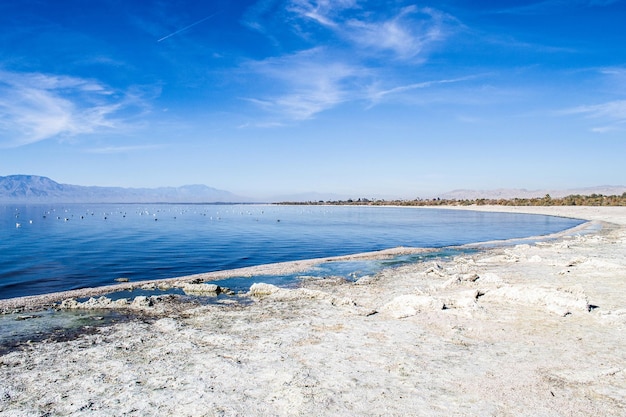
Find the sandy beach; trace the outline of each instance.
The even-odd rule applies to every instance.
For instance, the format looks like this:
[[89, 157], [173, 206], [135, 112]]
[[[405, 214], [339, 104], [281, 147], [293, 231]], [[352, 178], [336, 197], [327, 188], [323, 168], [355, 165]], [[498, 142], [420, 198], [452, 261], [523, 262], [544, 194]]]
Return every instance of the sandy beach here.
[[307, 280], [300, 289], [284, 289], [262, 284], [262, 276], [251, 289], [249, 305], [228, 303], [208, 305], [141, 299], [131, 306], [141, 314], [136, 319], [94, 329], [69, 340], [32, 342], [0, 357], [0, 416], [587, 416], [626, 416], [626, 207], [477, 207], [465, 209], [557, 215], [590, 220], [586, 233], [575, 231], [547, 241], [500, 245], [446, 261], [406, 265], [361, 278], [355, 283], [331, 277]]

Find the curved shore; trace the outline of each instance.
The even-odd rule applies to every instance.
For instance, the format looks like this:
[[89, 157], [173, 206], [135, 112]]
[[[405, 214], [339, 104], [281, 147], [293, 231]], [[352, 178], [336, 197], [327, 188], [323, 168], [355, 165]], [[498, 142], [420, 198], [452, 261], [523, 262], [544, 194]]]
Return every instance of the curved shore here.
[[[191, 305], [165, 311], [153, 321], [137, 320], [104, 327], [70, 341], [34, 343], [0, 357], [0, 416], [45, 415], [163, 415], [213, 416], [266, 415], [370, 416], [389, 415], [482, 415], [551, 416], [626, 415], [626, 253], [626, 207], [475, 207], [466, 209], [554, 215], [603, 222], [603, 229], [582, 234], [568, 232], [551, 240], [490, 248], [446, 261], [407, 265], [386, 270], [355, 283], [338, 280], [311, 280], [295, 290], [258, 285], [251, 305]], [[300, 262], [289, 267], [306, 269], [312, 265]]]
[[18, 297], [7, 299], [0, 299], [0, 314], [10, 313], [17, 310], [25, 310], [30, 311], [49, 307], [63, 300], [101, 296], [120, 291], [131, 291], [147, 287], [182, 287], [186, 284], [190, 283], [207, 282], [235, 277], [257, 277], [261, 280], [264, 275], [282, 275], [303, 272], [321, 263], [333, 261], [351, 261], [389, 258], [401, 255], [427, 252], [432, 250], [427, 248], [417, 248], [399, 247], [379, 251], [331, 257], [293, 261], [239, 268], [235, 269], [203, 273], [163, 279], [121, 283], [117, 284], [66, 291], [30, 296]]
[[[321, 263], [332, 261], [351, 261], [375, 259], [384, 259], [406, 254], [427, 252], [435, 249], [425, 248], [396, 247], [378, 251], [330, 257], [291, 261], [196, 274], [177, 277], [122, 283], [64, 291], [4, 299], [0, 299], [0, 315], [20, 311], [32, 311], [51, 307], [64, 300], [103, 296], [112, 293], [122, 291], [131, 291], [147, 287], [182, 287], [188, 283], [206, 282], [236, 277], [248, 277], [268, 275], [282, 275], [303, 272]], [[505, 241], [477, 242], [460, 246], [481, 248], [490, 245], [502, 245], [514, 242], [532, 242], [557, 238], [582, 231], [590, 227], [590, 223], [584, 223], [570, 229], [544, 236], [533, 236]], [[460, 207], [444, 207], [442, 209], [464, 209]], [[422, 207], [413, 207], [412, 209], [418, 209]], [[492, 211], [500, 211], [496, 209]]]

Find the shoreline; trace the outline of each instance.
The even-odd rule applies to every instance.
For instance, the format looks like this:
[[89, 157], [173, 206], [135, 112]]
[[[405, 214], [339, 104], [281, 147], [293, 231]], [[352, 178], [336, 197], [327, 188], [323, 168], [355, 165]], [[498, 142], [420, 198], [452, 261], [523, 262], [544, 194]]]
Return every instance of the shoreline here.
[[156, 286], [165, 285], [169, 288], [182, 288], [183, 284], [204, 282], [209, 283], [213, 281], [235, 277], [258, 277], [262, 280], [262, 276], [273, 275], [279, 275], [304, 272], [315, 266], [326, 262], [386, 259], [401, 255], [424, 253], [435, 251], [438, 249], [425, 248], [397, 247], [377, 251], [337, 256], [275, 263], [188, 275], [177, 277], [121, 283], [116, 284], [28, 296], [5, 299], [0, 299], [0, 314], [7, 314], [17, 310], [33, 311], [38, 309], [51, 307], [55, 304], [67, 299], [85, 298], [100, 296], [120, 291], [130, 291], [140, 289], [146, 286]]
[[69, 341], [41, 341], [0, 356], [0, 416], [61, 415], [84, 416], [129, 415], [241, 416], [246, 415], [390, 416], [413, 415], [452, 416], [555, 416], [626, 415], [626, 245], [626, 207], [501, 207], [519, 213], [561, 215], [603, 223], [603, 229], [563, 235], [546, 241], [492, 247], [448, 259], [393, 267], [354, 282], [321, 279], [307, 280], [300, 288], [282, 289], [256, 281], [249, 305], [182, 305], [162, 312], [152, 320], [136, 320], [104, 326]]
[[[260, 278], [265, 275], [279, 275], [302, 272], [324, 262], [378, 259], [385, 259], [400, 255], [416, 253], [423, 253], [448, 248], [474, 248], [483, 249], [495, 246], [503, 246], [525, 242], [534, 243], [540, 241], [556, 239], [591, 227], [591, 221], [587, 221], [579, 225], [559, 232], [544, 235], [470, 243], [457, 246], [433, 248], [396, 247], [376, 251], [327, 257], [258, 265], [233, 269], [200, 273], [176, 277], [121, 283], [27, 296], [4, 299], [0, 299], [0, 314], [6, 314], [25, 311], [30, 312], [52, 307], [64, 300], [102, 296], [119, 291], [132, 291], [148, 286], [158, 287], [162, 285], [170, 287], [180, 287], [188, 283], [210, 282], [239, 276]], [[506, 210], [506, 206], [441, 206], [436, 208], [455, 210], [485, 211], [517, 213], [515, 211]], [[395, 206], [400, 208], [431, 209], [433, 207], [413, 207]], [[478, 207], [493, 207], [493, 210], [471, 210]], [[519, 214], [530, 214], [547, 215], [540, 213], [523, 213]], [[497, 210], [498, 207], [504, 207], [505, 210]], [[568, 217], [573, 219], [582, 220], [575, 217]]]

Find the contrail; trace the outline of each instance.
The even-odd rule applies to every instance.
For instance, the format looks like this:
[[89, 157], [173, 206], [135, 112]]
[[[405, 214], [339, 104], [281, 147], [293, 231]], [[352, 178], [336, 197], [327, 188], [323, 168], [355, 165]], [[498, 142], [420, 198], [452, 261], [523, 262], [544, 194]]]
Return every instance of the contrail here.
[[185, 27], [180, 29], [165, 36], [157, 40], [157, 42], [160, 42], [173, 36], [203, 22], [211, 18], [217, 14], [218, 13], [214, 13], [214, 14], [208, 16]]

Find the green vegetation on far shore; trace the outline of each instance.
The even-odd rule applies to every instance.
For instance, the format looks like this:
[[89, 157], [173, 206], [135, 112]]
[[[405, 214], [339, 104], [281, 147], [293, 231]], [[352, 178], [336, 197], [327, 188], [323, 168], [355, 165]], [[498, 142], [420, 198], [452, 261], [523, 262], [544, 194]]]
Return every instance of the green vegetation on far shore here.
[[286, 202], [277, 203], [284, 205], [360, 205], [383, 206], [450, 206], [492, 205], [515, 206], [626, 206], [626, 192], [620, 196], [616, 195], [606, 196], [600, 194], [582, 195], [571, 195], [559, 198], [553, 198], [548, 194], [540, 198], [531, 198], [489, 199], [484, 198], [474, 199], [442, 199], [438, 198], [430, 199], [400, 200], [379, 200], [363, 198], [332, 201]]

